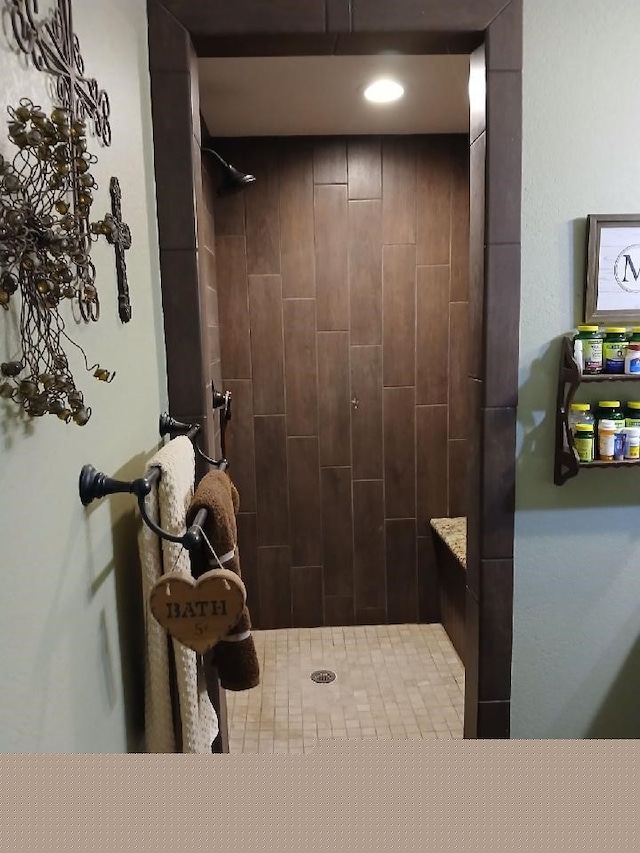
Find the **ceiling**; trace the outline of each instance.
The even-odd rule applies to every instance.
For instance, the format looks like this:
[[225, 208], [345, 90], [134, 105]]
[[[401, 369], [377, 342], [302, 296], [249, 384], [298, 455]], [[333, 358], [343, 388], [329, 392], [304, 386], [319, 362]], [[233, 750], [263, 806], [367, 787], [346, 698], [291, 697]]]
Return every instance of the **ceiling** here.
[[[469, 127], [468, 86], [469, 57], [465, 55], [412, 55], [382, 54], [375, 56], [299, 56], [208, 58], [199, 60], [201, 110], [212, 137], [246, 136], [466, 133]], [[362, 89], [372, 80], [382, 76], [392, 76], [405, 86], [405, 95], [399, 102], [383, 105], [370, 104], [363, 98]]]

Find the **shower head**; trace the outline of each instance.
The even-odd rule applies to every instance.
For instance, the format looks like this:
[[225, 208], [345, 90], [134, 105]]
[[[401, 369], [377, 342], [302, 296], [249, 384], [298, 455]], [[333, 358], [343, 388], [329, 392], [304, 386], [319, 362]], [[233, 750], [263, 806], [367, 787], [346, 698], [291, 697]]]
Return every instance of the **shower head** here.
[[225, 196], [239, 191], [256, 181], [255, 176], [241, 172], [227, 162], [213, 149], [206, 147], [202, 147], [201, 151], [212, 155], [217, 159], [223, 170], [223, 179], [217, 189], [217, 196]]

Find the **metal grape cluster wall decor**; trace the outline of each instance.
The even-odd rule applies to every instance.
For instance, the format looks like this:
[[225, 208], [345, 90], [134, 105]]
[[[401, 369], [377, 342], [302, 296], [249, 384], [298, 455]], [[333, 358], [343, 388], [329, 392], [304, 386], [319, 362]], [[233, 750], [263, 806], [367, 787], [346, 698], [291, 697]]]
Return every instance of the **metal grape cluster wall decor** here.
[[58, 0], [47, 18], [38, 22], [38, 0], [6, 0], [17, 48], [30, 57], [36, 69], [54, 75], [57, 104], [48, 114], [26, 97], [9, 108], [9, 141], [17, 149], [12, 159], [0, 157], [0, 305], [8, 312], [13, 302], [19, 302], [19, 351], [0, 365], [0, 397], [13, 400], [32, 418], [51, 413], [67, 423], [86, 424], [92, 414], [72, 375], [63, 344], [69, 343], [81, 350], [87, 371], [100, 381], [111, 382], [115, 374], [99, 365], [89, 366], [84, 350], [67, 335], [61, 312], [67, 302], [77, 322], [98, 321], [100, 314], [95, 268], [90, 257], [91, 243], [103, 236], [116, 248], [120, 316], [124, 323], [131, 319], [124, 252], [131, 244], [130, 231], [121, 217], [118, 179], [111, 178], [112, 213], [92, 222], [91, 210], [98, 187], [90, 169], [98, 160], [87, 148], [87, 124], [104, 147], [111, 143], [109, 98], [93, 79], [85, 77], [78, 39], [73, 32], [70, 0]]

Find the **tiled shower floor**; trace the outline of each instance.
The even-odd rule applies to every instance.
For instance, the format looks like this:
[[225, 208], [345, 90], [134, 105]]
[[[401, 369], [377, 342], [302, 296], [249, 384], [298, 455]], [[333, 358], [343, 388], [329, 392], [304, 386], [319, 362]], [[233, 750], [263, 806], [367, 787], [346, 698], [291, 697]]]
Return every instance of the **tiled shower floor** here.
[[[313, 750], [320, 740], [329, 738], [418, 739], [440, 739], [461, 738], [463, 733], [464, 668], [442, 626], [438, 624], [338, 627], [253, 631], [261, 669], [261, 684], [252, 690], [226, 693], [231, 753], [301, 753]], [[336, 680], [328, 684], [317, 684], [310, 680], [311, 672], [327, 668], [336, 673]]]

